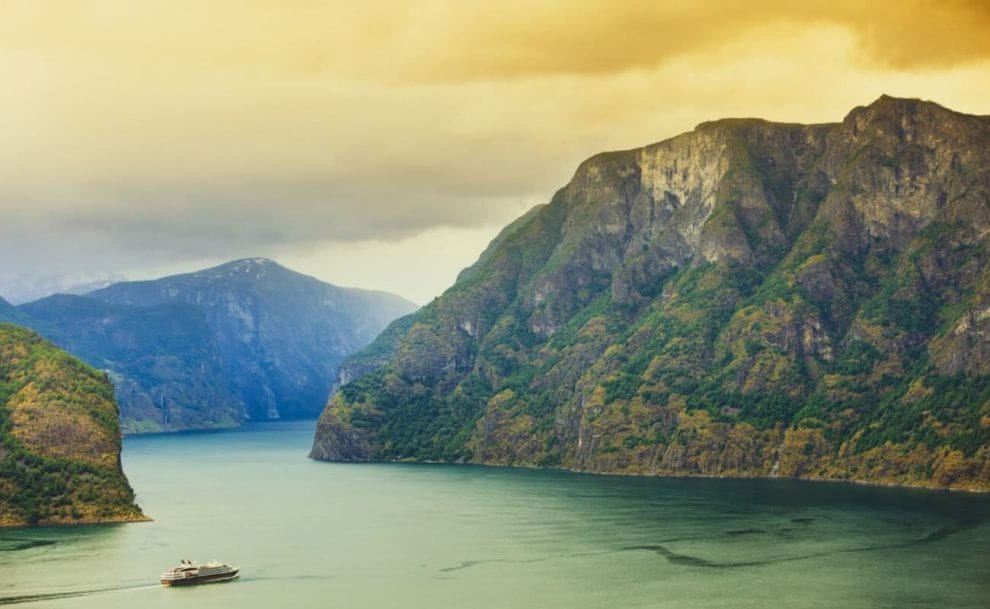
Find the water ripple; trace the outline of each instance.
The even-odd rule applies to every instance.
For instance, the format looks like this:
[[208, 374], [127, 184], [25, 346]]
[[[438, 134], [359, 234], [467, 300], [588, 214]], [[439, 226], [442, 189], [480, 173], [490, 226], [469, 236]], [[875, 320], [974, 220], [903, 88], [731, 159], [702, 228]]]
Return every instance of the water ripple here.
[[[731, 561], [717, 561], [673, 551], [667, 544], [679, 542], [702, 541], [710, 541], [714, 538], [728, 536], [765, 535], [767, 531], [760, 529], [747, 529], [731, 530], [717, 536], [705, 536], [685, 537], [666, 539], [654, 544], [643, 544], [596, 552], [556, 555], [524, 560], [515, 560], [503, 558], [468, 560], [456, 566], [441, 568], [440, 572], [448, 573], [481, 565], [494, 563], [529, 564], [567, 558], [597, 556], [627, 552], [642, 551], [652, 552], [664, 558], [672, 564], [693, 567], [713, 569], [726, 569], [754, 567], [798, 561], [849, 553], [856, 553], [909, 548], [942, 540], [950, 536], [970, 528], [976, 525], [961, 525], [954, 527], [941, 527], [922, 537], [904, 542], [857, 547], [807, 553], [795, 556], [757, 560]], [[812, 519], [792, 519], [793, 523], [810, 524]], [[773, 533], [786, 536], [794, 529], [781, 529]]]

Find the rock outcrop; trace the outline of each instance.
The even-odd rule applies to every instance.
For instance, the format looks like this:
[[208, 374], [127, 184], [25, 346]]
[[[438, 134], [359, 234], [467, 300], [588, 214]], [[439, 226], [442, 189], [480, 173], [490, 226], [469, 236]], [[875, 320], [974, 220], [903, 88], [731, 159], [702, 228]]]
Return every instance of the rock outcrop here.
[[550, 202], [509, 226], [445, 294], [341, 364], [342, 376], [349, 381], [333, 396], [321, 417], [311, 456], [342, 460], [419, 459], [565, 467], [583, 471], [683, 475], [785, 476], [990, 490], [990, 130], [990, 118], [959, 114], [929, 102], [883, 97], [834, 124], [802, 125], [733, 119], [704, 123], [691, 132], [641, 149], [600, 154], [582, 163], [571, 181]]

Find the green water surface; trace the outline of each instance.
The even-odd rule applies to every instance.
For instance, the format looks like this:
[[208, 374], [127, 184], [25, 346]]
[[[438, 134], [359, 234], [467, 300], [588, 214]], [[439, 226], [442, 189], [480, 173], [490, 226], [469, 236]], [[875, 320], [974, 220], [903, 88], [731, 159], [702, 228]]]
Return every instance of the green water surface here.
[[[125, 440], [123, 466], [151, 523], [0, 531], [0, 604], [61, 608], [171, 607], [302, 608], [577, 608], [590, 607], [753, 608], [841, 607], [845, 608], [990, 607], [990, 497], [822, 483], [776, 481], [632, 478], [469, 466], [323, 463], [306, 460], [313, 422], [259, 424], [233, 432], [136, 437]], [[243, 568], [239, 581], [181, 589], [162, 588], [157, 574], [182, 559], [221, 559]]]

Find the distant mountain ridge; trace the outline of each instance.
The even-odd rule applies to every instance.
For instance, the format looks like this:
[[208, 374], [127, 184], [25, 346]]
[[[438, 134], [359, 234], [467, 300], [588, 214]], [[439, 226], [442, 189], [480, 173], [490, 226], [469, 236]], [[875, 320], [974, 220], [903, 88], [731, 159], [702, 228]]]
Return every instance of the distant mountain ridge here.
[[990, 490], [990, 119], [953, 112], [932, 103], [884, 96], [869, 106], [856, 108], [840, 123], [813, 125], [782, 124], [753, 119], [728, 119], [701, 124], [693, 131], [644, 148], [599, 154], [581, 163], [572, 180], [545, 205], [511, 224], [440, 298], [398, 322], [340, 366], [342, 386], [320, 417], [311, 457], [332, 460], [414, 459], [562, 467], [585, 471], [649, 474], [821, 478]]
[[128, 433], [238, 426], [244, 419], [294, 418], [316, 416], [326, 401], [337, 364], [348, 354], [368, 343], [390, 321], [415, 309], [416, 305], [392, 294], [334, 286], [287, 269], [270, 260], [256, 258], [235, 261], [202, 271], [147, 281], [123, 282], [80, 296], [58, 295], [5, 310], [0, 304], [0, 320], [6, 310], [12, 321], [33, 327], [50, 339], [98, 367], [110, 371], [121, 406], [123, 428]]
[[22, 313], [13, 305], [0, 296], [0, 322], [18, 323], [18, 321], [26, 318], [26, 316]]
[[124, 278], [120, 276], [91, 272], [81, 272], [60, 275], [8, 277], [0, 286], [0, 293], [5, 297], [7, 301], [15, 306], [40, 299], [55, 294], [65, 294], [80, 295], [109, 285]]

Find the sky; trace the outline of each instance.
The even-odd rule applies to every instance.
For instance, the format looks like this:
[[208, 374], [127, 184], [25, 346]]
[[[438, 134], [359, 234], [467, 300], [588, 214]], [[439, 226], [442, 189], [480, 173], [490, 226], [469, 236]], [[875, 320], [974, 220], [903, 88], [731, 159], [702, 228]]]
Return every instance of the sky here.
[[472, 263], [500, 228], [562, 187], [582, 160], [600, 151], [637, 147], [675, 136], [706, 120], [747, 115], [788, 122], [832, 122], [883, 94], [928, 99], [962, 112], [990, 115], [990, 1], [683, 1], [567, 0], [316, 2], [306, 1], [0, 0], [0, 255], [0, 296], [21, 300], [63, 286], [106, 278], [146, 278], [199, 269], [236, 258], [265, 256], [334, 284], [388, 290], [424, 304], [450, 286], [459, 270]]

